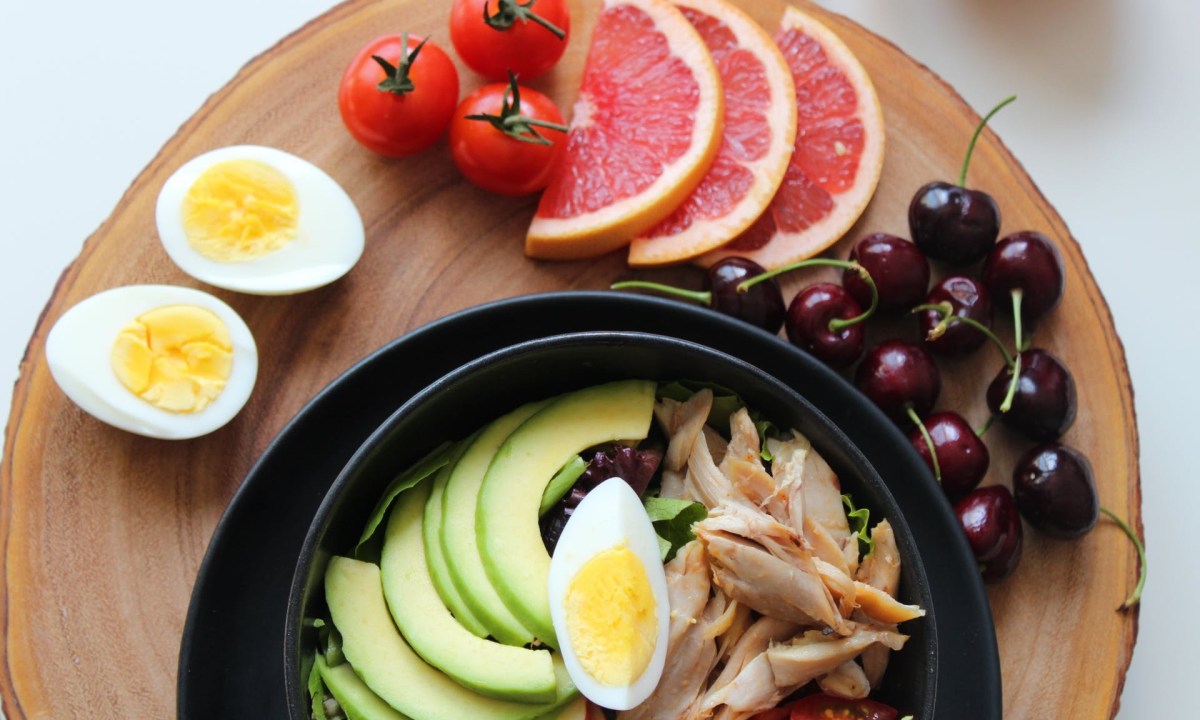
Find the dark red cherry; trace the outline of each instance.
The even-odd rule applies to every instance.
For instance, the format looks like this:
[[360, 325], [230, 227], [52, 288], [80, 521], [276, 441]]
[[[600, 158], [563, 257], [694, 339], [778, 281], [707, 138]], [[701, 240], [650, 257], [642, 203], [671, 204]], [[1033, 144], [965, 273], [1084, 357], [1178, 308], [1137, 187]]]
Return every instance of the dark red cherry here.
[[[937, 305], [948, 304], [951, 316], [968, 319], [991, 329], [993, 322], [993, 308], [990, 291], [975, 278], [956, 275], [946, 277], [934, 286], [924, 300], [924, 305]], [[928, 348], [943, 356], [964, 355], [977, 349], [987, 340], [987, 336], [978, 328], [967, 322], [947, 320], [942, 312], [931, 310], [923, 310], [917, 315], [920, 333]]]
[[995, 245], [1000, 226], [1000, 211], [994, 199], [986, 193], [936, 180], [927, 184], [918, 190], [910, 203], [908, 215], [910, 231], [915, 244], [926, 256], [956, 266], [971, 265], [983, 259]]
[[1008, 489], [1001, 485], [989, 485], [972, 491], [955, 503], [954, 511], [964, 532], [975, 559], [979, 562], [983, 579], [989, 582], [1001, 580], [1011, 574], [1019, 563], [1023, 542], [1022, 528], [1019, 514], [1012, 495]]
[[990, 384], [986, 396], [989, 409], [1005, 424], [1035, 441], [1042, 442], [1058, 439], [1071, 425], [1076, 415], [1076, 390], [1073, 378], [1065, 366], [1049, 352], [1041, 349], [1031, 349], [1019, 354], [1020, 370], [1011, 406], [1005, 413], [1001, 407], [1012, 381], [1012, 370], [1006, 365]]
[[1022, 318], [1029, 320], [1036, 319], [1057, 305], [1062, 297], [1064, 289], [1064, 273], [1061, 255], [1051, 240], [1043, 234], [1033, 231], [1024, 231], [1011, 234], [1000, 240], [989, 254], [984, 264], [981, 276], [984, 283], [998, 302], [1005, 302], [1014, 290], [1022, 290], [1021, 308]]
[[890, 417], [899, 422], [904, 422], [910, 407], [920, 416], [927, 415], [937, 400], [941, 387], [940, 374], [931, 356], [920, 345], [901, 339], [884, 340], [868, 351], [856, 372], [855, 381], [858, 388]]
[[712, 297], [711, 307], [715, 310], [742, 320], [771, 333], [777, 333], [783, 325], [786, 312], [780, 286], [774, 278], [755, 284], [742, 293], [737, 290], [737, 285], [747, 279], [767, 272], [763, 267], [748, 259], [737, 257], [729, 257], [718, 261], [708, 268], [707, 280]]
[[853, 319], [862, 313], [862, 308], [844, 287], [830, 283], [817, 283], [806, 288], [796, 295], [788, 307], [785, 325], [786, 333], [790, 341], [832, 367], [844, 368], [856, 361], [862, 354], [864, 346], [864, 324], [856, 323], [831, 330], [831, 321]]
[[[861, 238], [850, 252], [849, 259], [858, 262], [871, 276], [878, 290], [878, 307], [882, 310], [907, 309], [919, 303], [925, 295], [930, 279], [930, 267], [928, 261], [915, 244], [897, 236], [884, 233], [874, 233]], [[870, 306], [872, 295], [868, 283], [854, 270], [848, 269], [843, 272], [842, 284], [862, 307]]]
[[1019, 459], [1013, 471], [1013, 485], [1016, 504], [1021, 513], [1033, 527], [1053, 537], [1072, 538], [1085, 534], [1093, 528], [1098, 520], [1100, 507], [1090, 462], [1082, 453], [1058, 443], [1049, 443], [1033, 447]]
[[[986, 474], [990, 463], [990, 454], [982, 440], [960, 414], [950, 411], [932, 413], [923, 421], [937, 456], [941, 487], [952, 501], [977, 487]], [[918, 426], [908, 433], [908, 439], [930, 469], [935, 470], [929, 446]]]
[[731, 316], [774, 334], [778, 333], [783, 324], [786, 312], [781, 289], [777, 280], [773, 277], [764, 278], [742, 292], [737, 289], [742, 281], [767, 273], [764, 268], [751, 260], [739, 257], [727, 257], [709, 266], [706, 276], [707, 289], [702, 291], [691, 290], [649, 281], [629, 280], [613, 283], [610, 287], [614, 289], [640, 289], [653, 291], [703, 304], [723, 314]]

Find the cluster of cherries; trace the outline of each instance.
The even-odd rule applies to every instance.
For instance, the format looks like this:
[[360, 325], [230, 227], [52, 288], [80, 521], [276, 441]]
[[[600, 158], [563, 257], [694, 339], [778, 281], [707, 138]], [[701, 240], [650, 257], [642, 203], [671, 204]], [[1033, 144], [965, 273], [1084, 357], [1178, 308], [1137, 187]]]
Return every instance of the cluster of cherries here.
[[[1059, 441], [1076, 416], [1076, 385], [1067, 367], [1050, 352], [1033, 346], [1027, 328], [1059, 304], [1065, 287], [1062, 258], [1051, 240], [1037, 231], [1018, 231], [998, 240], [1001, 212], [988, 194], [964, 187], [971, 154], [984, 125], [1011, 97], [983, 118], [970, 142], [957, 186], [937, 180], [920, 188], [910, 202], [908, 220], [913, 242], [882, 232], [858, 240], [847, 260], [815, 258], [770, 271], [745, 258], [729, 257], [709, 267], [706, 291], [695, 292], [639, 281], [616, 283], [614, 288], [649, 288], [684, 296], [773, 333], [783, 328], [791, 342], [836, 369], [846, 368], [857, 362], [854, 384], [896, 422], [913, 426], [908, 438], [940, 482], [965, 533], [985, 580], [997, 581], [1011, 574], [1019, 562], [1023, 542], [1021, 516], [1035, 529], [1055, 538], [1075, 538], [1093, 529], [1102, 511], [1117, 522], [1138, 548], [1144, 574], [1123, 608], [1137, 603], [1144, 583], [1145, 561], [1141, 542], [1125, 522], [1100, 506], [1090, 463], [1083, 454]], [[935, 358], [970, 354], [989, 342], [999, 348], [1005, 362], [986, 389], [986, 401], [992, 416], [978, 432], [954, 410], [931, 413], [941, 390], [941, 377]], [[1011, 490], [1000, 484], [979, 487], [990, 466], [989, 450], [981, 438], [995, 419], [1035, 443], [1015, 464]], [[921, 342], [892, 337], [865, 351], [864, 322], [878, 310], [909, 310], [917, 316]], [[822, 282], [805, 287], [785, 306], [777, 275], [817, 264], [844, 268], [841, 284]], [[1011, 302], [1016, 349], [1011, 352], [992, 330], [994, 302]], [[931, 258], [953, 270], [930, 288]], [[983, 264], [976, 275], [964, 271]]]

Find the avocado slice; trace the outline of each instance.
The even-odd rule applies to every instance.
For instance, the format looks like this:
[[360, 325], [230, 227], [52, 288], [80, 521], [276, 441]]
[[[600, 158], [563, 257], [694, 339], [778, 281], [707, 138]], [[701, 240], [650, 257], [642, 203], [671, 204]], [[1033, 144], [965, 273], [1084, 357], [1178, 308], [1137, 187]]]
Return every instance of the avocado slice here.
[[395, 623], [412, 648], [427, 662], [450, 676], [460, 684], [486, 696], [523, 703], [548, 703], [556, 698], [556, 681], [550, 651], [506, 645], [479, 638], [466, 631], [450, 613], [436, 591], [426, 561], [423, 528], [425, 509], [431, 493], [430, 483], [424, 483], [409, 490], [396, 500], [386, 527], [380, 567], [384, 595]]
[[425, 555], [430, 575], [439, 596], [461, 625], [472, 634], [480, 638], [485, 638], [491, 633], [486, 626], [469, 607], [451, 578], [442, 549], [440, 538], [442, 526], [442, 500], [445, 486], [454, 465], [447, 465], [434, 480], [426, 508], [423, 526]]
[[[369, 689], [354, 672], [348, 662], [330, 668], [323, 655], [317, 654], [315, 660], [315, 667], [326, 687], [336, 700], [349, 720], [409, 720], [406, 716], [396, 711]], [[572, 708], [573, 704], [566, 707]]]
[[[587, 702], [586, 698], [579, 696], [568, 704], [554, 712], [540, 718], [537, 720], [587, 720]], [[349, 720], [356, 720], [353, 717]]]
[[649, 432], [655, 396], [655, 383], [643, 380], [627, 380], [598, 385], [559, 396], [511, 433], [494, 457], [481, 486], [476, 516], [479, 549], [490, 582], [513, 614], [544, 643], [552, 647], [558, 646], [550, 615], [547, 585], [550, 557], [543, 544], [538, 523], [538, 510], [545, 490], [552, 476], [577, 454], [590, 447], [606, 442], [644, 439]]
[[444, 557], [451, 578], [467, 605], [488, 629], [492, 637], [504, 644], [522, 646], [532, 642], [535, 634], [521, 624], [508, 608], [492, 586], [481, 559], [476, 531], [476, 511], [483, 478], [496, 452], [512, 432], [547, 403], [543, 401], [525, 405], [492, 422], [470, 443], [454, 468], [446, 485], [443, 498], [441, 543]]
[[330, 560], [325, 577], [325, 593], [332, 620], [342, 636], [344, 652], [354, 670], [368, 687], [391, 707], [408, 716], [425, 720], [533, 720], [556, 710], [572, 700], [578, 693], [560, 660], [555, 659], [554, 670], [557, 681], [557, 693], [553, 703], [534, 705], [498, 700], [477, 694], [455, 682], [448, 676], [425, 663], [407, 644], [392, 622], [383, 593], [380, 569], [375, 565], [345, 557], [335, 557]]

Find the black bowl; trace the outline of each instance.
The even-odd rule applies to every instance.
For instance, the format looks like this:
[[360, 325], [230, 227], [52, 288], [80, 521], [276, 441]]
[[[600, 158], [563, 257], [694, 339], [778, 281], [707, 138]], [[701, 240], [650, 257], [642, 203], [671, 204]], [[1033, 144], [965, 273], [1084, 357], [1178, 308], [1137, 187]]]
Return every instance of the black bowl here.
[[873, 522], [886, 517], [892, 524], [903, 560], [900, 600], [925, 607], [928, 615], [903, 627], [911, 637], [903, 651], [894, 655], [884, 682], [874, 696], [920, 718], [933, 717], [938, 683], [938, 618], [921, 554], [900, 508], [878, 471], [835, 424], [793, 389], [753, 365], [703, 345], [671, 337], [632, 332], [589, 332], [554, 336], [521, 343], [482, 356], [435, 381], [404, 404], [365, 441], [339, 475], [318, 510], [303, 545], [292, 582], [286, 617], [285, 668], [289, 711], [293, 720], [308, 718], [306, 680], [316, 636], [303, 620], [326, 615], [321, 581], [330, 556], [350, 553], [371, 511], [393, 477], [441, 443], [464, 438], [493, 419], [526, 402], [607, 381], [632, 378], [705, 381], [734, 390], [751, 407], [782, 428], [794, 428], [806, 435], [839, 475], [845, 491], [852, 494], [857, 504], [870, 508]]

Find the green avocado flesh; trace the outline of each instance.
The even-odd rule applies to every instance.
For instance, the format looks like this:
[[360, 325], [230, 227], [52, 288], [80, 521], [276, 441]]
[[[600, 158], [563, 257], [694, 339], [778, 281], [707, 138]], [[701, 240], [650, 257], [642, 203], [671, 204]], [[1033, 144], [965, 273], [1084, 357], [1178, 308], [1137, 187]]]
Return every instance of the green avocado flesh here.
[[525, 704], [485, 697], [464, 687], [439, 670], [426, 664], [409, 646], [394, 625], [384, 597], [380, 568], [372, 564], [344, 557], [334, 557], [329, 563], [325, 577], [325, 593], [332, 621], [342, 636], [344, 653], [355, 672], [370, 690], [395, 710], [419, 720], [532, 720], [554, 712], [574, 698], [577, 692], [557, 657], [554, 662], [557, 691], [554, 702], [545, 704]]
[[527, 703], [548, 703], [555, 699], [556, 683], [550, 651], [505, 645], [476, 637], [463, 628], [443, 603], [434, 586], [427, 566], [422, 528], [425, 507], [431, 492], [429, 483], [423, 483], [400, 496], [396, 501], [386, 527], [380, 567], [384, 594], [395, 623], [412, 648], [427, 662], [450, 676], [460, 684], [488, 697]]
[[347, 662], [331, 668], [327, 664], [323, 656], [318, 654], [315, 659], [316, 668], [326, 687], [337, 701], [348, 720], [410, 720], [392, 708], [362, 682]]
[[579, 696], [562, 708], [538, 719], [539, 720], [586, 720], [587, 708], [587, 702], [586, 698]]
[[462, 595], [454, 584], [443, 553], [440, 538], [442, 530], [442, 501], [445, 485], [454, 466], [448, 465], [438, 475], [433, 482], [425, 512], [423, 525], [424, 549], [429, 572], [438, 594], [460, 624], [472, 634], [480, 638], [485, 638], [490, 634], [490, 630], [469, 607]]
[[539, 402], [525, 405], [492, 422], [470, 443], [454, 468], [446, 484], [442, 503], [441, 534], [442, 550], [451, 579], [471, 611], [488, 629], [492, 637], [507, 645], [527, 645], [534, 639], [534, 634], [515, 617], [491, 585], [481, 558], [476, 533], [476, 511], [483, 478], [497, 450], [514, 430], [547, 403]]
[[522, 625], [533, 631], [538, 639], [553, 648], [558, 646], [550, 615], [547, 586], [550, 558], [541, 537], [537, 514], [545, 491], [552, 477], [573, 457], [587, 448], [607, 442], [644, 439], [649, 432], [655, 396], [655, 383], [634, 379], [595, 386], [559, 396], [515, 429], [499, 448], [482, 482], [476, 514], [477, 538], [485, 569], [493, 587]]

